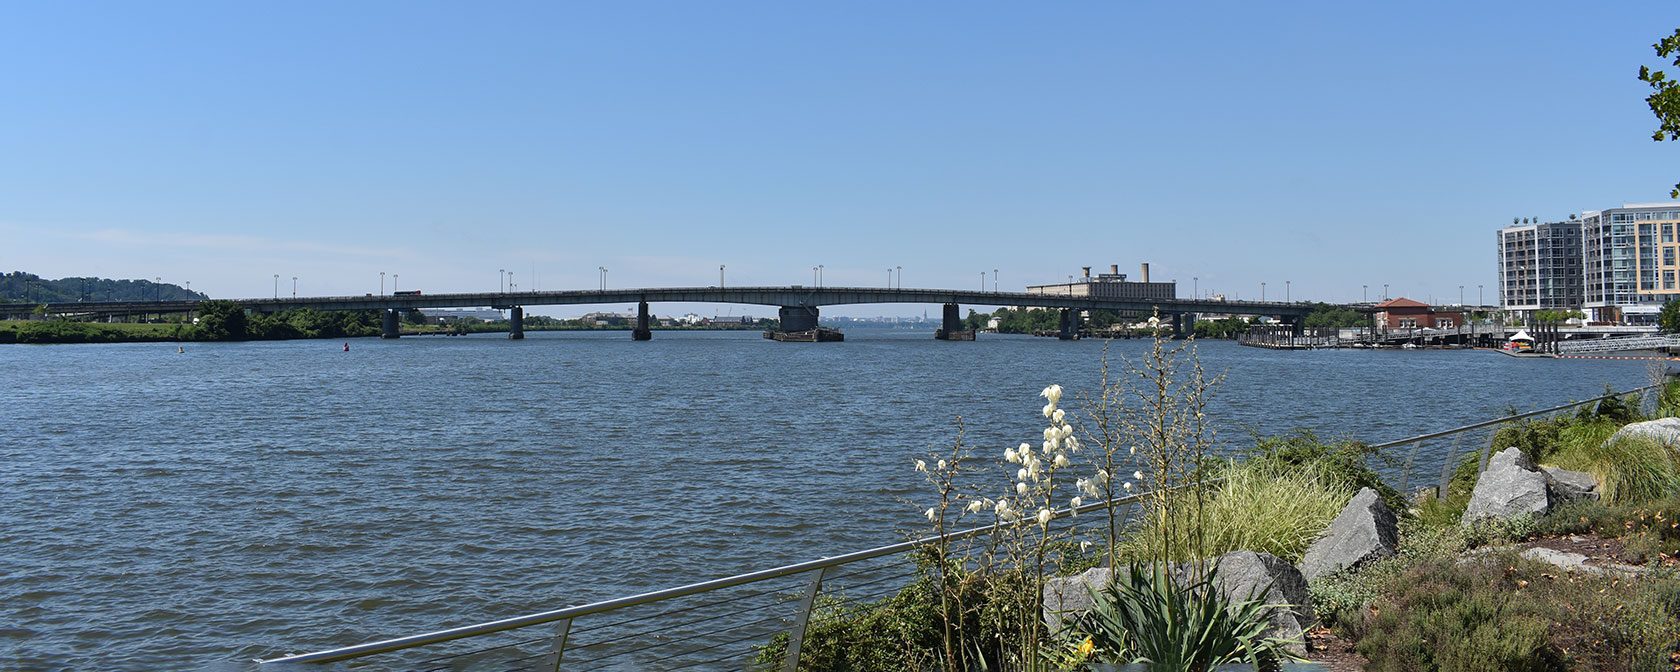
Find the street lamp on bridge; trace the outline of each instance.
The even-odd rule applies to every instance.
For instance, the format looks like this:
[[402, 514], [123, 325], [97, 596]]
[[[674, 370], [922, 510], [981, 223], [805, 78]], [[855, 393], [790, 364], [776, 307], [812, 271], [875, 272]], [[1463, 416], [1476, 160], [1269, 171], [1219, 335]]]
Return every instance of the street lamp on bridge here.
[[504, 293], [505, 281], [505, 277], [506, 269], [498, 269], [498, 293]]
[[274, 282], [274, 297], [277, 301], [278, 295], [278, 284], [279, 274], [273, 274]]
[[720, 281], [719, 288], [722, 289], [725, 287], [725, 278], [724, 274], [725, 270], [725, 265], [721, 264], [719, 268], [720, 274]]
[[899, 289], [902, 289], [902, 266], [897, 266], [897, 284]]
[[[399, 275], [393, 272], [392, 277], [392, 290], [393, 294], [398, 293], [398, 279]], [[511, 285], [511, 278], [510, 280], [510, 287]]]
[[1261, 296], [1261, 302], [1265, 301], [1265, 293], [1266, 283], [1262, 281], [1261, 285], [1262, 289]]
[[993, 289], [994, 293], [998, 291], [997, 285], [997, 281], [998, 269], [994, 268], [993, 273]]
[[385, 293], [384, 286], [384, 281], [386, 273], [387, 272], [381, 271], [380, 274], [381, 289], [380, 294], [382, 297]]
[[292, 297], [295, 299], [297, 295], [297, 283], [298, 277], [296, 276], [292, 276], [293, 284]]

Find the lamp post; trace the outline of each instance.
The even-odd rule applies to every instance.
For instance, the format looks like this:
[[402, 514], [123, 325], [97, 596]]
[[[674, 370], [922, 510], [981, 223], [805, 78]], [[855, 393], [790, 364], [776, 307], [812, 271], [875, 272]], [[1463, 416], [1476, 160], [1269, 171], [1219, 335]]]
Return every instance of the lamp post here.
[[498, 269], [498, 293], [504, 293], [505, 281], [505, 269]]
[[298, 277], [294, 275], [292, 278], [293, 282], [293, 286], [292, 295], [295, 300], [297, 293], [297, 283]]
[[817, 285], [820, 289], [823, 285], [823, 277], [824, 265], [820, 263], [817, 268], [818, 270], [818, 278]]
[[1362, 283], [1362, 303], [1368, 303], [1368, 285]]
[[154, 302], [161, 301], [161, 277], [154, 277]]
[[892, 286], [893, 269], [889, 267], [886, 271], [887, 281], [886, 288], [890, 290]]
[[[398, 274], [394, 273], [392, 275], [392, 290], [393, 294], [398, 293]], [[510, 276], [510, 289], [511, 287], [511, 274]]]
[[1262, 289], [1260, 301], [1265, 302], [1265, 295], [1266, 283], [1262, 281], [1261, 285]]
[[899, 289], [902, 289], [902, 266], [897, 266], [897, 284]]
[[1192, 299], [1194, 300], [1199, 299], [1199, 277], [1193, 275], [1193, 292]]
[[278, 280], [280, 276], [277, 274], [273, 274], [274, 282], [274, 297], [277, 301], [278, 295]]
[[[603, 267], [602, 270], [602, 286], [603, 292], [607, 287], [607, 275], [610, 270]], [[511, 273], [510, 275], [510, 284], [511, 282]]]
[[1483, 292], [1483, 285], [1478, 283], [1478, 306], [1484, 305]]
[[1286, 303], [1290, 302], [1290, 287], [1291, 281], [1286, 280]]
[[980, 290], [978, 291], [984, 292], [985, 280], [986, 273], [982, 270], [980, 273]]
[[384, 287], [384, 279], [387, 272], [381, 271], [380, 276], [381, 288], [380, 295], [384, 296], [385, 292]]
[[818, 273], [818, 267], [813, 265], [812, 269], [813, 273], [813, 287], [819, 286]]
[[1460, 297], [1459, 305], [1462, 309], [1464, 300], [1463, 292], [1464, 294], [1464, 285], [1459, 285], [1459, 289]]
[[1389, 287], [1388, 283], [1383, 283], [1383, 293], [1382, 298], [1387, 301], [1388, 295]]
[[720, 289], [724, 288], [725, 285], [724, 278], [725, 265], [720, 264], [719, 270], [720, 272]]
[[993, 290], [995, 294], [997, 291], [997, 279], [998, 269], [993, 269]]

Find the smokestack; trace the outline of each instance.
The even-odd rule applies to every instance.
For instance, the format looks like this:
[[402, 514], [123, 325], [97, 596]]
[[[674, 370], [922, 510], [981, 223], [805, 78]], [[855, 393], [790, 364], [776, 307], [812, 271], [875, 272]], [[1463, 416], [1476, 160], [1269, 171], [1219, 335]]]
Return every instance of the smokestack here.
[[1148, 283], [1149, 281], [1149, 264], [1145, 262], [1141, 264], [1141, 282]]
[[1112, 275], [1118, 275], [1118, 264], [1111, 264], [1111, 268], [1110, 273]]
[[1083, 275], [1084, 279], [1089, 280], [1091, 277], [1091, 267], [1082, 267], [1083, 271]]

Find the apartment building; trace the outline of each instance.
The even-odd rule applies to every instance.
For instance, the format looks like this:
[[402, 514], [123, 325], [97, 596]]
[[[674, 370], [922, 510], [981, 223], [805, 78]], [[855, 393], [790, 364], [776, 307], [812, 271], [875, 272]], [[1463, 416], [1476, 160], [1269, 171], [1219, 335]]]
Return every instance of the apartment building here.
[[1680, 296], [1680, 245], [1676, 241], [1676, 228], [1680, 226], [1680, 202], [1647, 204], [1626, 204], [1619, 208], [1584, 212], [1581, 216], [1584, 266], [1584, 306], [1593, 321], [1639, 324], [1653, 323], [1662, 303]]
[[1584, 286], [1583, 224], [1580, 220], [1516, 225], [1498, 230], [1499, 293], [1501, 309], [1527, 319], [1537, 310], [1580, 310], [1585, 302]]

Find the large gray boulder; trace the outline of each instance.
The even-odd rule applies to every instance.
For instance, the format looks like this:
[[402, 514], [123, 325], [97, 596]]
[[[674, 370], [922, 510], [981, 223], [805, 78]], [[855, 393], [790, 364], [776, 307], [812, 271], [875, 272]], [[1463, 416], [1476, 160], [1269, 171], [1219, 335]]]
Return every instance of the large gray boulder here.
[[[1304, 655], [1301, 634], [1317, 623], [1305, 577], [1293, 565], [1273, 555], [1248, 551], [1234, 551], [1213, 559], [1218, 567], [1217, 586], [1226, 601], [1259, 599], [1268, 604], [1288, 604], [1291, 608], [1274, 610], [1271, 615], [1272, 625], [1264, 636], [1292, 639], [1298, 643], [1290, 649]], [[1043, 619], [1051, 633], [1060, 630], [1066, 621], [1092, 608], [1091, 589], [1105, 587], [1115, 574], [1106, 568], [1094, 568], [1078, 576], [1047, 579], [1043, 588]], [[1200, 563], [1177, 563], [1172, 568], [1174, 579], [1184, 586], [1195, 579]], [[1123, 565], [1118, 571], [1128, 573], [1130, 568]]]
[[1598, 481], [1591, 473], [1568, 470], [1542, 465], [1540, 468], [1546, 477], [1553, 500], [1564, 499], [1599, 499]]
[[1054, 633], [1062, 629], [1064, 622], [1090, 610], [1095, 605], [1091, 592], [1109, 584], [1114, 573], [1108, 567], [1095, 567], [1077, 576], [1048, 578], [1043, 587], [1043, 619], [1050, 632]]
[[1526, 514], [1537, 516], [1543, 515], [1549, 508], [1551, 502], [1547, 478], [1517, 447], [1511, 447], [1496, 454], [1489, 461], [1487, 469], [1480, 474], [1461, 522], [1466, 525], [1485, 518], [1509, 519]]
[[1609, 442], [1614, 442], [1624, 438], [1635, 437], [1644, 437], [1653, 439], [1671, 449], [1680, 450], [1680, 418], [1663, 418], [1655, 420], [1628, 424], [1620, 429], [1610, 437]]
[[1300, 565], [1300, 571], [1309, 582], [1342, 570], [1353, 569], [1372, 561], [1395, 554], [1398, 543], [1397, 518], [1373, 489], [1363, 488], [1352, 499], [1327, 529], [1324, 535], [1309, 547]]

